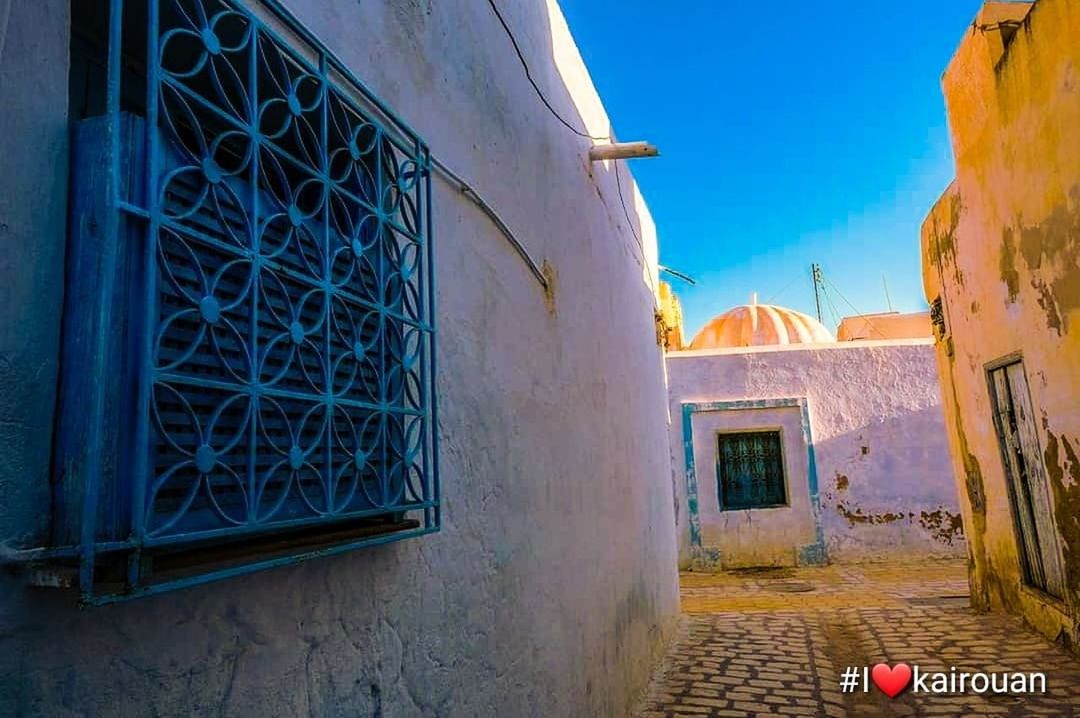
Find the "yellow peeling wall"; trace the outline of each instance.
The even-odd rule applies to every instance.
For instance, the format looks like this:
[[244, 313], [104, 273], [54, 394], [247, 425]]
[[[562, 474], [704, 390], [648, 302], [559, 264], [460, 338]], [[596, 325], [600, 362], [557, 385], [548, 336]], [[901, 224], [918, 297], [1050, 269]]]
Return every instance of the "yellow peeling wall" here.
[[[929, 302], [941, 297], [945, 324], [937, 348], [946, 418], [970, 551], [973, 598], [980, 606], [1019, 613], [1041, 631], [1076, 648], [1080, 640], [1080, 326], [1080, 3], [1075, 0], [1040, 0], [1036, 3], [988, 3], [965, 35], [942, 80], [957, 167], [955, 179], [925, 221], [922, 232], [925, 289]], [[1052, 485], [1054, 517], [1066, 565], [1067, 596], [1062, 604], [1021, 586], [1019, 556], [1002, 464], [992, 417], [985, 364], [1019, 351], [1023, 357], [1045, 466]], [[1010, 43], [1000, 32], [1011, 23], [1020, 23]]]
[[684, 325], [681, 304], [672, 289], [669, 283], [662, 281], [659, 283], [657, 316], [658, 328], [658, 340], [667, 351], [678, 351], [684, 349]]

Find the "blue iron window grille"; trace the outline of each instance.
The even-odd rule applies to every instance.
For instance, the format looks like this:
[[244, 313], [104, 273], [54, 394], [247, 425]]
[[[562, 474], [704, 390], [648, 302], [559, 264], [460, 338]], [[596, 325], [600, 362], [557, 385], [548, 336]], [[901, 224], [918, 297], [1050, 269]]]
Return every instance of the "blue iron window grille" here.
[[786, 493], [780, 431], [753, 431], [753, 432], [718, 433], [717, 471], [719, 504], [722, 510], [762, 508], [784, 505], [786, 501]]
[[79, 121], [74, 132], [71, 221], [60, 415], [57, 434], [54, 545], [78, 547], [55, 555], [75, 561], [84, 601], [104, 602], [435, 531], [440, 526], [435, 430], [430, 154], [422, 140], [377, 99], [345, 66], [274, 0], [248, 4], [230, 0], [98, 0], [108, 19], [104, 114]]

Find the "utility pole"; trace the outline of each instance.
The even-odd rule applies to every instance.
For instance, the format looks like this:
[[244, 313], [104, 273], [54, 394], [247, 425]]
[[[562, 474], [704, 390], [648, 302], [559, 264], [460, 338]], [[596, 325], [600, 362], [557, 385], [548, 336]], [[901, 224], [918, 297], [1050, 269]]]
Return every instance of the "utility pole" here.
[[822, 275], [820, 265], [816, 263], [811, 263], [811, 271], [814, 291], [817, 319], [820, 323], [822, 320], [820, 297], [820, 288], [822, 281]]

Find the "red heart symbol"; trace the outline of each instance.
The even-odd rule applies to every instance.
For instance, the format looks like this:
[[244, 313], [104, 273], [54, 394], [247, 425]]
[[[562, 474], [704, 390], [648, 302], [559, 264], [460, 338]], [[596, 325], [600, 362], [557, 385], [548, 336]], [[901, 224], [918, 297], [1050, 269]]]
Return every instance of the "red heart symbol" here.
[[885, 663], [879, 663], [874, 666], [871, 672], [872, 680], [881, 691], [892, 699], [906, 688], [912, 677], [912, 670], [907, 663], [898, 663], [894, 668]]

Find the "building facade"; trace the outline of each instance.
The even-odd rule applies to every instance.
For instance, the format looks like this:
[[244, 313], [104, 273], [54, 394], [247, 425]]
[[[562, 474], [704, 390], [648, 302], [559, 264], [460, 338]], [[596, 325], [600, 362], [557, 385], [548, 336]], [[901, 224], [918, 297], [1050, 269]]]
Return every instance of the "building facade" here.
[[928, 338], [933, 335], [929, 312], [903, 313], [893, 312], [849, 316], [843, 318], [837, 329], [837, 341]]
[[1069, 0], [1040, 0], [1034, 3], [987, 2], [962, 41], [942, 78], [957, 174], [922, 226], [922, 243], [926, 298], [932, 303], [948, 429], [971, 556], [972, 595], [978, 606], [1017, 613], [1046, 635], [1076, 647], [1080, 632], [1080, 395], [1080, 92], [1080, 6]]
[[676, 481], [680, 565], [700, 568], [809, 565], [837, 562], [917, 560], [963, 556], [964, 540], [950, 466], [931, 339], [834, 342], [827, 329], [811, 317], [781, 307], [750, 305], [724, 312], [694, 337], [690, 350], [668, 354], [672, 460]]
[[[623, 716], [645, 686], [677, 618], [678, 602], [662, 352], [654, 327], [657, 281], [655, 228], [625, 166], [587, 161], [590, 142], [569, 132], [537, 100], [501, 24], [486, 3], [194, 0], [42, 2], [0, 2], [0, 100], [5, 108], [0, 185], [0, 541], [4, 566], [0, 581], [0, 713], [6, 716], [113, 715]], [[555, 0], [499, 3], [538, 84], [561, 114], [590, 136], [607, 136], [612, 128]], [[348, 540], [368, 544], [349, 551], [328, 529], [355, 504]], [[276, 544], [240, 541], [249, 529], [289, 538]], [[128, 251], [147, 269], [123, 274]], [[85, 135], [101, 137], [97, 156], [82, 143]], [[619, 208], [620, 180], [632, 226]], [[354, 444], [381, 440], [378, 452]]]

